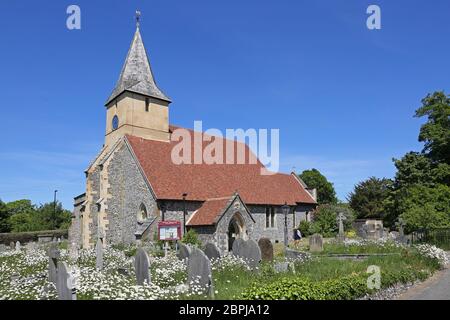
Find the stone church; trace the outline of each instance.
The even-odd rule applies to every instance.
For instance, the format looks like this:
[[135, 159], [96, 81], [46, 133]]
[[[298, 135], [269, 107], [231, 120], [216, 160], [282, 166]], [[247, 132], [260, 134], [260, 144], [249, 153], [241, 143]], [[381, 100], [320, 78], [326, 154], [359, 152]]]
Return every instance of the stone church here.
[[[241, 164], [175, 164], [170, 155], [177, 141], [172, 141], [171, 134], [178, 128], [169, 124], [170, 99], [156, 84], [138, 25], [117, 83], [106, 103], [106, 129], [104, 146], [86, 169], [86, 192], [74, 198], [74, 210], [68, 239], [85, 248], [93, 247], [99, 238], [105, 245], [123, 243], [128, 244], [140, 241], [153, 241], [156, 236], [158, 222], [164, 220], [178, 220], [186, 230], [194, 229], [203, 242], [212, 241], [224, 252], [228, 251], [235, 238], [251, 238], [257, 240], [262, 237], [268, 237], [274, 242], [283, 242], [285, 218], [281, 207], [286, 204], [291, 208], [287, 218], [289, 239], [293, 239], [293, 229], [316, 207], [316, 191], [310, 189], [294, 174], [284, 174], [260, 175], [264, 167], [260, 162]], [[231, 145], [235, 148], [244, 147], [246, 157], [254, 156], [247, 145], [232, 140]], [[222, 145], [231, 141], [224, 138], [214, 137]]]

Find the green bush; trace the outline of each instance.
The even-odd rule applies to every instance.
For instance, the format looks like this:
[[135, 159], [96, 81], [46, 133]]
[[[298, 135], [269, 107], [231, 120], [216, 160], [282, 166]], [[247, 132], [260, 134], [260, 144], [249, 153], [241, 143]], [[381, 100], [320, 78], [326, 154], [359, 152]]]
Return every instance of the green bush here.
[[298, 228], [300, 231], [303, 237], [306, 237], [312, 234], [311, 231], [311, 223], [309, 221], [305, 220], [304, 220], [302, 221], [301, 221]]
[[199, 247], [201, 246], [201, 242], [198, 237], [198, 235], [195, 230], [191, 229], [183, 236], [182, 242], [186, 244], [190, 244]]
[[303, 278], [285, 278], [281, 280], [267, 285], [255, 284], [245, 291], [242, 296], [244, 299], [257, 300], [310, 300], [348, 300], [358, 298], [372, 291], [367, 287], [366, 277], [361, 275], [351, 275], [335, 279], [316, 282], [309, 279]]
[[[348, 275], [342, 275], [332, 279], [319, 280], [319, 281], [304, 277], [292, 278], [285, 278], [267, 284], [263, 284], [254, 282], [250, 287], [243, 292], [242, 298], [252, 300], [351, 300], [363, 297], [367, 294], [373, 293], [376, 289], [369, 289], [367, 285], [368, 274], [361, 272]], [[408, 268], [385, 271], [381, 270], [381, 288], [386, 288], [401, 283], [411, 283], [417, 280], [424, 280], [431, 274], [431, 270]]]

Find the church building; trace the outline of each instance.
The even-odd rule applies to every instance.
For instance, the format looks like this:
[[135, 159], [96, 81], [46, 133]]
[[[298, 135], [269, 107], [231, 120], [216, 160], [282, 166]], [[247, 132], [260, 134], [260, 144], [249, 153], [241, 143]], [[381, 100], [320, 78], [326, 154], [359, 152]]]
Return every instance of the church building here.
[[[100, 238], [105, 245], [124, 243], [128, 244], [155, 240], [158, 221], [178, 220], [186, 230], [194, 229], [202, 242], [214, 242], [222, 252], [229, 251], [235, 238], [253, 239], [257, 241], [262, 237], [268, 237], [274, 242], [283, 242], [286, 220], [289, 240], [293, 238], [293, 230], [316, 206], [316, 191], [307, 187], [297, 175], [277, 173], [266, 175], [260, 174], [264, 167], [259, 160], [253, 163], [175, 164], [171, 156], [173, 148], [178, 142], [171, 139], [172, 133], [179, 128], [170, 124], [169, 117], [171, 99], [157, 86], [138, 25], [117, 83], [106, 103], [106, 129], [104, 146], [85, 171], [86, 179], [85, 193], [74, 198], [74, 210], [68, 239], [85, 248], [93, 247]], [[243, 148], [247, 157], [254, 156], [248, 145], [232, 140], [233, 149]], [[223, 145], [230, 144], [230, 140], [214, 136], [215, 141]], [[286, 219], [281, 208], [285, 205], [290, 206]], [[202, 149], [206, 146], [206, 142], [202, 142]], [[186, 128], [193, 136], [194, 132]]]

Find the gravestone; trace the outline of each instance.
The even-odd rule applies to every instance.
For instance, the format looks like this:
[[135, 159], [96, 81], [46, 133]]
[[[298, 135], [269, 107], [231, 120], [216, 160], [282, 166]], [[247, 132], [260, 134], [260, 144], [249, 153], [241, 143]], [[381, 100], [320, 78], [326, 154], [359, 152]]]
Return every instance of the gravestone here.
[[0, 252], [4, 252], [8, 249], [7, 248], [4, 244], [0, 244]]
[[256, 268], [259, 264], [261, 260], [261, 251], [258, 245], [255, 240], [249, 239], [251, 240], [244, 241], [240, 244], [233, 250], [233, 254], [244, 259], [247, 263], [252, 269]]
[[396, 231], [392, 231], [390, 232], [389, 233], [389, 238], [393, 240], [394, 240], [398, 239], [399, 235], [400, 234]]
[[214, 290], [212, 278], [211, 267], [211, 263], [210, 261], [203, 251], [195, 247], [191, 248], [191, 253], [188, 260], [188, 284], [191, 288], [192, 285], [199, 285], [200, 287], [205, 289], [209, 297], [214, 297]]
[[234, 240], [232, 246], [232, 250], [233, 254], [238, 255], [234, 253], [238, 252], [241, 246], [245, 241], [241, 238], [238, 238]]
[[339, 241], [344, 241], [345, 239], [344, 225], [343, 223], [346, 218], [345, 216], [342, 212], [338, 214], [337, 219], [336, 217], [339, 227], [339, 232], [337, 237]]
[[273, 245], [269, 238], [260, 238], [258, 242], [258, 245], [261, 251], [261, 257], [262, 261], [269, 262], [273, 261], [274, 253]]
[[20, 251], [21, 249], [21, 245], [20, 241], [17, 241], [15, 245], [15, 249], [16, 251]]
[[15, 249], [15, 243], [14, 242], [10, 242], [10, 249], [13, 250]]
[[323, 240], [322, 235], [318, 234], [315, 234], [309, 237], [309, 242], [310, 252], [322, 252], [323, 250]]
[[289, 262], [279, 262], [274, 264], [274, 269], [276, 273], [280, 273], [287, 272], [289, 267]]
[[135, 267], [136, 281], [138, 285], [143, 285], [145, 281], [148, 284], [150, 284], [151, 278], [149, 270], [150, 266], [150, 261], [148, 256], [144, 249], [140, 248], [139, 248], [136, 253], [135, 258]]
[[58, 262], [58, 268], [57, 281], [56, 286], [58, 294], [58, 300], [76, 300], [76, 294], [75, 289], [73, 285], [74, 284], [74, 280], [70, 273], [70, 269], [67, 266], [65, 262]]
[[49, 272], [48, 277], [49, 275], [49, 281], [55, 284], [56, 286], [57, 282], [57, 280], [58, 268], [57, 270], [58, 264], [58, 260], [60, 257], [60, 252], [57, 244], [55, 243], [51, 243], [48, 251], [49, 261]]
[[395, 224], [398, 228], [398, 234], [399, 232], [398, 241], [402, 243], [406, 243], [406, 239], [404, 233], [404, 229], [405, 223], [403, 219], [402, 218], [398, 218], [398, 220]]
[[306, 259], [309, 255], [305, 252], [301, 252], [287, 248], [285, 250], [285, 258], [289, 260], [302, 260]]
[[179, 243], [178, 246], [178, 251], [177, 255], [178, 259], [183, 261], [184, 260], [189, 258], [191, 251], [190, 247], [182, 243]]
[[98, 270], [102, 270], [103, 268], [103, 244], [101, 239], [98, 239], [96, 246], [96, 269]]
[[71, 260], [76, 261], [77, 261], [79, 256], [78, 245], [76, 243], [72, 242], [69, 248], [69, 256]]
[[215, 259], [220, 259], [221, 255], [220, 256], [220, 252], [217, 247], [214, 243], [208, 243], [205, 245], [205, 249], [204, 252], [206, 255], [210, 260]]

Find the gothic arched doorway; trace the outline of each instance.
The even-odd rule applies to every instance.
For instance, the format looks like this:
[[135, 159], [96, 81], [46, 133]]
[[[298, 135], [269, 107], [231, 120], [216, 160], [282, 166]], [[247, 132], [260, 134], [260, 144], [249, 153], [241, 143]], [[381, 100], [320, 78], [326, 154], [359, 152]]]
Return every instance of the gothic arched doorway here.
[[233, 244], [234, 240], [240, 238], [244, 238], [245, 232], [245, 225], [244, 221], [242, 217], [239, 213], [236, 213], [231, 219], [229, 223], [228, 232], [228, 250], [231, 251], [232, 249]]

